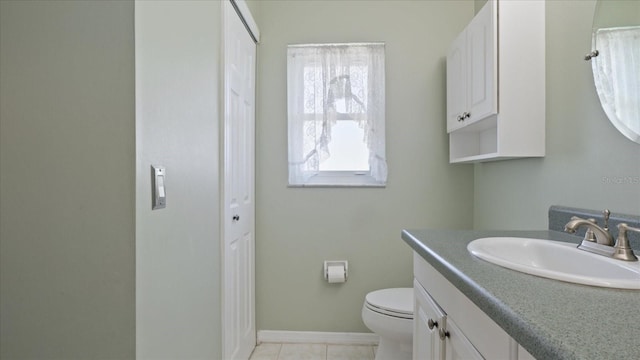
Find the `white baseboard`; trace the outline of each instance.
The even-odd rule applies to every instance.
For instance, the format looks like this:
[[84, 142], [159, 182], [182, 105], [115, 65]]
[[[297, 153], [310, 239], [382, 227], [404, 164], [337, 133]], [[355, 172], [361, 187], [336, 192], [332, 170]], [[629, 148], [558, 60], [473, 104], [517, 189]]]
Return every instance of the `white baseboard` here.
[[377, 345], [379, 341], [379, 336], [373, 333], [334, 332], [291, 331], [261, 330], [257, 330], [257, 343], [307, 343], [353, 345]]

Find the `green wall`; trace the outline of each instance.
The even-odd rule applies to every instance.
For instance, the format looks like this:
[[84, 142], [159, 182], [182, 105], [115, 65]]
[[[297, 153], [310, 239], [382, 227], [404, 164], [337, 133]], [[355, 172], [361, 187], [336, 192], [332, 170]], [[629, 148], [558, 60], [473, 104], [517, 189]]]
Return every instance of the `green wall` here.
[[135, 286], [134, 281], [135, 237], [135, 155], [133, 2], [115, 1], [88, 2], [68, 1], [0, 1], [0, 355], [1, 359], [130, 359], [135, 357]]
[[591, 50], [591, 30], [595, 1], [547, 1], [546, 6], [546, 97], [546, 158], [476, 164], [474, 171], [474, 224], [476, 228], [511, 229], [535, 229], [546, 228], [548, 207], [554, 204], [593, 209], [610, 208], [613, 212], [640, 214], [640, 145], [630, 141], [618, 132], [609, 122], [600, 105], [593, 82], [590, 63], [584, 61], [583, 56]]
[[[369, 332], [360, 319], [365, 293], [379, 288], [412, 286], [412, 252], [400, 238], [401, 228], [469, 228], [472, 224], [473, 167], [469, 165], [450, 166], [448, 162], [448, 142], [445, 133], [445, 55], [449, 44], [473, 16], [473, 3], [456, 1], [269, 1], [260, 3], [258, 14], [262, 40], [258, 48], [257, 151], [256, 303], [258, 329], [269, 330]], [[389, 173], [388, 184], [385, 189], [349, 188], [287, 188], [286, 47], [289, 43], [385, 41], [386, 45], [386, 120]], [[322, 277], [323, 260], [349, 260], [349, 278], [347, 283], [329, 285]]]
[[[220, 216], [220, 159], [221, 85], [222, 2], [217, 1], [139, 1], [135, 3], [136, 103], [136, 154], [137, 158], [136, 205], [136, 359], [221, 359], [222, 315]], [[167, 205], [165, 209], [151, 210], [151, 164], [166, 166]]]
[[[555, 204], [599, 209], [607, 207], [616, 212], [640, 213], [640, 146], [624, 138], [607, 120], [595, 93], [590, 65], [581, 59], [590, 49], [590, 31], [595, 1], [547, 1], [547, 157], [470, 165], [449, 165], [444, 123], [445, 111], [444, 55], [451, 40], [468, 23], [481, 0], [471, 1], [288, 1], [248, 2], [264, 36], [258, 48], [257, 151], [257, 254], [257, 312], [258, 330], [367, 331], [359, 317], [364, 294], [376, 288], [411, 285], [411, 250], [398, 238], [402, 228], [450, 228], [545, 229], [548, 206]], [[0, 286], [0, 358], [133, 358], [135, 354], [135, 152], [133, 6], [132, 2], [0, 1]], [[388, 186], [383, 189], [295, 189], [286, 187], [286, 45], [293, 42], [386, 41], [387, 47], [387, 147], [390, 170]], [[324, 259], [349, 259], [350, 281], [341, 285], [330, 285], [322, 280], [321, 267]]]

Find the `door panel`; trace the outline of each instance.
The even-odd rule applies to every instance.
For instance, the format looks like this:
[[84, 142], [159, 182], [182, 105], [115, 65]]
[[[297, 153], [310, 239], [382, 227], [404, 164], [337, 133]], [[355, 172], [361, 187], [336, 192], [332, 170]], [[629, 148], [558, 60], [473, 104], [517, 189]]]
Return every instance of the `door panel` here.
[[[415, 295], [414, 310], [414, 327], [413, 350], [413, 359], [418, 360], [426, 359], [435, 360], [444, 360], [444, 341], [440, 339], [438, 332], [440, 328], [446, 326], [446, 315], [429, 295], [419, 282], [414, 279], [414, 291]], [[429, 321], [434, 322], [433, 327], [429, 328]]]
[[224, 219], [224, 252], [223, 267], [224, 277], [223, 333], [224, 355], [225, 359], [248, 359], [256, 343], [255, 317], [254, 232], [255, 215], [254, 194], [254, 138], [255, 116], [255, 44], [229, 1], [224, 2], [225, 71], [224, 158], [224, 185], [223, 189], [224, 205], [223, 215]]
[[497, 47], [496, 16], [495, 3], [489, 3], [476, 15], [467, 28], [467, 66], [467, 99], [470, 116], [466, 125], [482, 119], [489, 115], [497, 113], [497, 72], [496, 68], [497, 60], [496, 51]]
[[460, 127], [464, 124], [457, 118], [467, 111], [466, 66], [466, 32], [462, 32], [454, 41], [451, 45], [446, 62], [447, 90], [447, 131], [450, 132]]

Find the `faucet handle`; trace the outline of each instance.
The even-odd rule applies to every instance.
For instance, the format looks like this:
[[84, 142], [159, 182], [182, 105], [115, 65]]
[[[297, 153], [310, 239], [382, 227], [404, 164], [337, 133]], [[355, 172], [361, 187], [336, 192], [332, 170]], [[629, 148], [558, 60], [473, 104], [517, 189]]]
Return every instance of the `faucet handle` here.
[[629, 241], [627, 235], [627, 231], [632, 231], [640, 233], [640, 228], [632, 227], [625, 223], [621, 223], [617, 225], [619, 231], [618, 236], [616, 242], [614, 246], [615, 250], [612, 258], [628, 261], [637, 261], [638, 259], [633, 252], [629, 244]]
[[605, 209], [603, 212], [604, 221], [604, 225], [603, 228], [605, 231], [609, 231], [608, 224], [611, 212], [609, 209]]

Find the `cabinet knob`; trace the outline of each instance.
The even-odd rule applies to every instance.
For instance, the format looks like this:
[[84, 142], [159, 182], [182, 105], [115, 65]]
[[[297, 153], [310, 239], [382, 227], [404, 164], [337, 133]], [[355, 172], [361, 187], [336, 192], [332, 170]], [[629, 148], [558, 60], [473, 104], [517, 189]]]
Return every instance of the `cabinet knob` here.
[[236, 214], [236, 216], [235, 214], [232, 218], [233, 221], [238, 221], [240, 220], [240, 216]]
[[458, 114], [457, 119], [458, 122], [463, 121], [464, 118], [463, 115], [459, 115]]
[[440, 329], [439, 332], [439, 336], [441, 340], [446, 340], [444, 339], [450, 336], [449, 332], [444, 330], [445, 329]]
[[428, 319], [428, 320], [427, 324], [429, 329], [432, 330], [433, 330], [433, 328], [438, 326], [438, 325], [437, 321], [433, 321], [433, 319]]
[[466, 112], [462, 115], [464, 115], [464, 118], [470, 118], [471, 114], [468, 112]]

